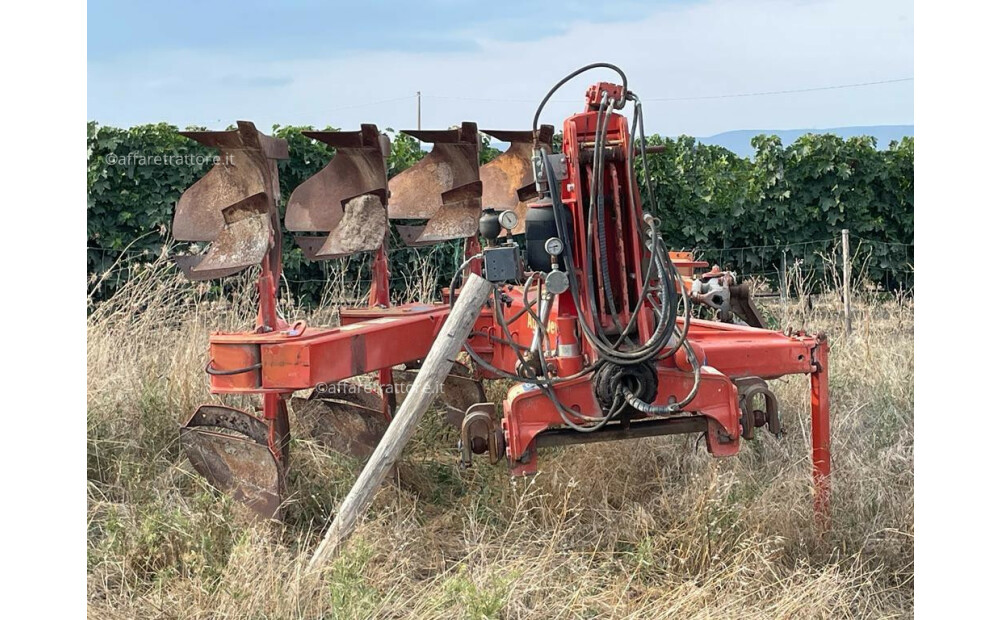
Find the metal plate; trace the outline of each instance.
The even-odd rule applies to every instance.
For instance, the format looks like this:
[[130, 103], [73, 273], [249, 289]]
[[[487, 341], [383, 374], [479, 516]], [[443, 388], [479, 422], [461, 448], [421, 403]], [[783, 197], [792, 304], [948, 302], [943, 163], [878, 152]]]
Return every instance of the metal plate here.
[[233, 408], [217, 405], [201, 405], [180, 430], [180, 443], [192, 466], [214, 486], [228, 493], [264, 518], [279, 518], [284, 484], [284, 473], [267, 446], [268, 424], [247, 413]]
[[476, 198], [470, 200], [446, 204], [440, 207], [435, 216], [422, 226], [413, 226], [397, 225], [396, 229], [405, 243], [412, 246], [426, 245], [456, 239], [464, 238], [475, 235], [478, 231], [478, 221], [481, 214], [480, 200]]
[[344, 214], [337, 227], [330, 233], [316, 254], [318, 258], [334, 257], [376, 250], [382, 245], [387, 233], [387, 220], [385, 207], [381, 199], [371, 193], [348, 200], [344, 207]]
[[192, 271], [196, 274], [203, 272], [216, 272], [232, 269], [242, 269], [261, 262], [270, 245], [270, 228], [269, 199], [265, 193], [259, 193], [223, 210], [225, 224], [222, 230], [210, 245], [203, 259]]
[[[534, 139], [531, 131], [482, 130], [484, 133], [502, 141], [509, 142], [510, 146], [505, 152], [480, 168], [480, 176], [483, 183], [482, 204], [483, 208], [492, 208], [499, 211], [512, 210], [518, 215], [518, 223], [511, 234], [520, 234], [524, 232], [525, 219], [527, 214], [527, 202], [538, 196], [535, 188], [532, 161]], [[539, 131], [539, 142], [545, 151], [550, 153], [554, 128], [550, 125], [543, 125]]]
[[283, 140], [264, 135], [249, 121], [237, 121], [237, 130], [181, 132], [184, 136], [220, 151], [217, 161], [207, 174], [186, 190], [177, 202], [171, 231], [177, 240], [211, 242], [205, 254], [199, 258], [178, 257], [177, 263], [188, 278], [202, 280], [224, 277], [261, 262], [269, 248], [272, 222], [277, 225], [276, 217], [272, 218], [279, 189], [276, 159], [288, 159], [287, 143]]
[[183, 241], [213, 241], [225, 225], [222, 210], [263, 191], [273, 201], [279, 192], [275, 159], [288, 159], [287, 143], [283, 140], [261, 134], [251, 122], [237, 121], [238, 129], [231, 131], [179, 132], [184, 136], [205, 145], [219, 150], [219, 160], [208, 173], [185, 191], [177, 202], [172, 229], [173, 237]]
[[475, 123], [463, 123], [460, 129], [437, 131], [409, 131], [405, 133], [434, 144], [431, 152], [413, 166], [389, 180], [388, 218], [394, 220], [428, 220], [423, 226], [401, 225], [396, 228], [407, 245], [420, 245], [476, 235], [481, 207], [482, 185], [479, 180], [478, 150], [479, 146], [478, 130]]
[[298, 421], [303, 427], [306, 433], [323, 445], [345, 456], [363, 460], [368, 458], [374, 450], [389, 424], [380, 410], [370, 409], [356, 404], [332, 400], [292, 398], [290, 403]]
[[337, 152], [324, 168], [297, 187], [290, 196], [285, 215], [285, 226], [288, 230], [300, 232], [328, 232], [335, 231], [349, 210], [349, 201], [366, 194], [377, 196], [382, 214], [380, 219], [384, 220], [387, 183], [381, 136], [375, 125], [363, 125], [360, 132], [303, 132], [304, 136], [321, 141], [337, 148]]
[[759, 311], [753, 301], [748, 281], [741, 284], [729, 287], [730, 293], [730, 302], [733, 312], [745, 322], [749, 326], [759, 328], [765, 328], [765, 322]]
[[244, 267], [238, 267], [225, 269], [209, 270], [205, 269], [195, 272], [194, 268], [198, 266], [204, 260], [204, 255], [194, 255], [190, 256], [176, 256], [172, 258], [175, 263], [182, 271], [187, 279], [194, 281], [201, 281], [227, 277], [240, 272]]
[[[457, 363], [444, 380], [441, 393], [436, 400], [445, 406], [444, 414], [447, 421], [456, 428], [461, 428], [463, 419], [468, 408], [474, 404], [484, 402], [486, 398], [482, 383], [469, 376], [468, 369]], [[394, 370], [393, 374], [396, 393], [400, 396], [405, 396], [412, 385], [418, 370]]]
[[317, 388], [313, 390], [308, 399], [313, 400], [319, 399], [326, 400], [337, 400], [358, 405], [373, 410], [382, 410], [382, 397], [372, 389], [353, 381], [342, 381], [337, 383], [323, 386], [323, 389]]

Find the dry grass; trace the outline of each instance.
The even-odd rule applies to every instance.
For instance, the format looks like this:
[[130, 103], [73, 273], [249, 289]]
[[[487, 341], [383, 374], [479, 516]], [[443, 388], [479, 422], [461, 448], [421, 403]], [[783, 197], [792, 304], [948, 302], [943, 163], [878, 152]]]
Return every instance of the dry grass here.
[[[360, 469], [301, 437], [292, 446], [291, 501], [285, 525], [254, 524], [239, 507], [198, 478], [178, 452], [176, 423], [209, 395], [202, 370], [208, 330], [242, 327], [252, 322], [253, 287], [235, 286], [228, 303], [212, 302], [196, 286], [183, 282], [166, 264], [158, 262], [90, 316], [88, 330], [88, 607], [94, 617], [272, 618], [315, 617], [519, 618], [676, 617], [713, 618], [910, 617], [913, 603], [913, 318], [911, 302], [861, 295], [853, 339], [845, 338], [833, 299], [816, 300], [811, 309], [768, 303], [765, 310], [778, 323], [828, 332], [832, 340], [831, 385], [835, 471], [832, 529], [822, 538], [813, 530], [809, 476], [807, 378], [794, 376], [775, 383], [789, 432], [780, 442], [766, 434], [732, 459], [712, 459], [693, 436], [572, 447], [543, 453], [538, 477], [511, 481], [504, 469], [481, 462], [470, 471], [458, 470], [454, 434], [433, 416], [426, 417], [394, 484], [383, 487], [370, 514], [317, 589], [299, 589], [297, 579], [330, 514]], [[301, 317], [299, 309], [284, 307], [287, 316]]]

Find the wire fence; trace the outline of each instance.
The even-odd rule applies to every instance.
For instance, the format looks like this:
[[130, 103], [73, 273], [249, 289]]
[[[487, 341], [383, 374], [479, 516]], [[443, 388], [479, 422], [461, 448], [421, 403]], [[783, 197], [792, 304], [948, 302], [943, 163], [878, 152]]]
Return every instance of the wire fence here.
[[[732, 247], [696, 247], [691, 250], [697, 259], [736, 273], [740, 279], [753, 279], [772, 291], [787, 294], [810, 294], [821, 288], [839, 288], [842, 284], [843, 245], [840, 237], [801, 242]], [[885, 241], [851, 235], [849, 244], [851, 270], [856, 281], [875, 290], [912, 292], [914, 276], [914, 244]], [[390, 257], [395, 258], [389, 281], [393, 296], [404, 296], [416, 287], [431, 291], [446, 285], [463, 260], [463, 254], [455, 248], [445, 248], [430, 259], [433, 249], [402, 246], [390, 250]], [[320, 261], [316, 277], [282, 277], [282, 287], [301, 301], [316, 303], [333, 288], [359, 295], [366, 294], [372, 283], [369, 261], [362, 255], [346, 261]], [[165, 244], [159, 252], [126, 248], [115, 250], [87, 245], [87, 251], [113, 257], [112, 266], [102, 273], [89, 273], [92, 282], [98, 278], [115, 288], [134, 275], [136, 269], [170, 253], [173, 247]]]
[[[737, 247], [693, 248], [696, 257], [746, 278], [756, 278], [765, 280], [776, 286], [783, 286], [790, 274], [794, 273], [817, 284], [837, 285], [841, 278], [843, 250], [841, 236], [787, 244], [782, 243]], [[877, 239], [849, 235], [849, 258], [854, 276], [865, 281], [868, 286], [879, 287], [885, 291], [912, 290], [914, 271], [914, 244], [882, 241]]]

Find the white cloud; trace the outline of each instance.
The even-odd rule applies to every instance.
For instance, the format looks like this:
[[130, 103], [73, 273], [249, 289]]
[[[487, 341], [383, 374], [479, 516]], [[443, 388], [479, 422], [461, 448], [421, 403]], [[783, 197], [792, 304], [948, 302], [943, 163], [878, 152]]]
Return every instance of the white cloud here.
[[[447, 53], [385, 52], [259, 63], [228, 56], [182, 51], [148, 57], [121, 57], [89, 65], [88, 116], [101, 122], [124, 125], [165, 120], [182, 126], [195, 124], [219, 127], [241, 119], [253, 120], [264, 130], [274, 123], [350, 127], [364, 121], [397, 128], [415, 127], [415, 100], [366, 105], [370, 102], [423, 93], [423, 127], [441, 127], [472, 119], [485, 128], [527, 128], [537, 100], [565, 73], [591, 61], [606, 60], [620, 65], [630, 77], [630, 87], [646, 100], [647, 128], [660, 133], [706, 135], [731, 129], [821, 127], [913, 122], [912, 83], [781, 96], [657, 103], [652, 98], [782, 90], [913, 76], [913, 8], [909, 1], [826, 0], [814, 2], [790, 0], [739, 1], [713, 0], [703, 3], [667, 8], [640, 21], [602, 24], [575, 21], [564, 34], [516, 42], [480, 39], [480, 51]], [[594, 73], [569, 83], [547, 109], [543, 120], [556, 123], [579, 108], [585, 84], [610, 75]], [[433, 95], [479, 99], [528, 100], [532, 102], [440, 100]]]

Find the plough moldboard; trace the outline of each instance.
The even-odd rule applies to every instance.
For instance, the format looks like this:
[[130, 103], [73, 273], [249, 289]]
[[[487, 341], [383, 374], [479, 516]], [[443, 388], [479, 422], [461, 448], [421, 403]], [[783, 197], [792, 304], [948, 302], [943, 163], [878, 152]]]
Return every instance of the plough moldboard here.
[[[263, 400], [260, 415], [214, 404], [201, 406], [180, 430], [183, 447], [196, 470], [264, 516], [280, 518], [285, 474], [289, 466], [289, 404], [304, 431], [337, 451], [362, 459], [370, 455], [449, 314], [463, 274], [480, 273], [494, 288], [464, 345], [466, 363], [454, 362], [438, 398], [461, 437], [461, 461], [468, 466], [476, 453], [507, 464], [514, 476], [536, 473], [538, 450], [550, 446], [681, 433], [702, 433], [713, 456], [731, 456], [762, 427], [780, 435], [779, 403], [765, 382], [791, 373], [810, 376], [816, 511], [827, 510], [830, 465], [826, 343], [824, 337], [764, 330], [746, 284], [717, 268], [698, 274], [706, 265], [688, 253], [667, 251], [659, 234], [655, 205], [642, 205], [636, 170], [646, 157], [641, 102], [619, 69], [600, 63], [579, 71], [601, 67], [619, 71], [620, 83], [600, 82], [587, 89], [582, 111], [563, 121], [561, 152], [552, 152], [553, 127], [537, 123], [551, 92], [542, 101], [531, 128], [483, 132], [511, 146], [492, 162], [479, 166], [480, 129], [469, 121], [453, 129], [405, 132], [434, 146], [416, 165], [387, 180], [388, 139], [372, 124], [355, 131], [308, 132], [304, 135], [331, 146], [330, 163], [291, 192], [283, 223], [310, 260], [330, 260], [361, 253], [370, 255], [373, 277], [367, 308], [342, 308], [339, 327], [321, 328], [281, 320], [276, 310], [281, 267], [278, 160], [287, 157], [288, 145], [241, 120], [234, 131], [187, 132], [183, 135], [221, 151], [220, 162], [180, 197], [172, 230], [178, 240], [208, 242], [200, 255], [176, 257], [186, 276], [198, 280], [222, 278], [259, 264], [259, 308], [254, 330], [212, 334], [206, 370], [213, 394], [254, 394]], [[391, 222], [406, 245], [418, 246], [464, 239], [466, 259], [439, 303], [390, 305], [387, 237]], [[485, 400], [483, 380], [515, 380], [500, 407]], [[714, 309], [717, 320], [692, 319], [693, 303]], [[356, 378], [373, 373], [375, 389]], [[633, 114], [631, 126], [621, 111], [630, 104]]]

